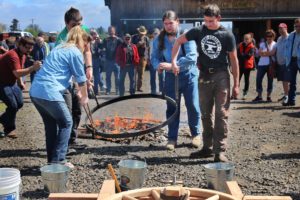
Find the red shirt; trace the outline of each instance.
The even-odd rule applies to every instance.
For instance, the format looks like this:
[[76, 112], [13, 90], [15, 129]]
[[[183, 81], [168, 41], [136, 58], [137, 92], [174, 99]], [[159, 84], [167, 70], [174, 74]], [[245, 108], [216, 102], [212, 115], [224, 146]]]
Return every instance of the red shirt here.
[[[125, 67], [126, 65], [126, 49], [127, 45], [123, 43], [124, 44], [120, 44], [117, 48], [116, 55], [116, 61], [120, 67]], [[138, 65], [140, 59], [139, 57], [138, 50], [136, 46], [137, 45], [131, 44], [132, 49], [133, 51], [133, 55], [132, 64], [136, 66], [137, 65]]]
[[20, 56], [17, 49], [12, 49], [4, 54], [0, 55], [0, 84], [7, 85], [12, 85], [16, 83], [17, 78], [13, 73], [13, 71], [17, 70], [22, 69], [25, 61], [26, 55]]

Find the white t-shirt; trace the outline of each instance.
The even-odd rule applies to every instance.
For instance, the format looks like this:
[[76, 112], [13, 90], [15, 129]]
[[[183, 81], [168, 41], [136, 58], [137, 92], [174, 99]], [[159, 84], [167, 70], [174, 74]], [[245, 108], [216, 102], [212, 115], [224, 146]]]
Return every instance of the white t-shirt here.
[[[270, 61], [269, 56], [261, 56], [259, 60], [258, 65], [259, 66], [269, 65], [270, 63]], [[262, 43], [260, 43], [259, 48], [261, 50], [264, 52], [268, 52], [267, 51], [266, 43], [264, 42]], [[271, 44], [268, 44], [268, 48], [270, 52], [271, 50], [272, 52], [273, 48], [275, 48], [276, 42], [274, 41], [273, 40]], [[274, 62], [275, 60], [274, 56], [273, 55], [272, 58]]]

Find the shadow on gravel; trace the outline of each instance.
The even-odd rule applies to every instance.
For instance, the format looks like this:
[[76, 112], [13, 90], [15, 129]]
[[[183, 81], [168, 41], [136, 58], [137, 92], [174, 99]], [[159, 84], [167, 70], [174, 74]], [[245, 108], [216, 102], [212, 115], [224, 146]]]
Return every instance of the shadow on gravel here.
[[300, 193], [292, 192], [287, 192], [289, 193], [285, 193], [282, 195], [291, 196], [293, 200], [300, 200]]
[[42, 189], [38, 189], [34, 191], [27, 191], [22, 194], [22, 197], [25, 199], [47, 199], [49, 195], [49, 194]]
[[261, 159], [267, 160], [274, 159], [300, 159], [300, 153], [279, 153], [275, 154], [265, 155], [261, 156]]
[[300, 112], [295, 112], [297, 113], [282, 113], [282, 115], [283, 115], [294, 118], [300, 118]]
[[28, 149], [15, 149], [11, 150], [1, 150], [0, 153], [0, 158], [20, 157], [31, 157], [46, 158], [46, 150], [44, 149], [38, 149], [34, 150]]
[[0, 168], [15, 168], [20, 170], [21, 176], [39, 176], [41, 175], [40, 168], [42, 166], [25, 166], [20, 169], [20, 167], [19, 166], [11, 165], [0, 165]]

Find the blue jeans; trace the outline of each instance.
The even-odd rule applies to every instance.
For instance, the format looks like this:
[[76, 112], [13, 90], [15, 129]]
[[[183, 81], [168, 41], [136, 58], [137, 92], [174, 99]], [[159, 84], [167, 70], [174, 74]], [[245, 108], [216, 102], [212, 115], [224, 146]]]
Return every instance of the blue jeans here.
[[290, 70], [290, 77], [289, 94], [289, 102], [294, 103], [295, 103], [296, 93], [296, 88], [297, 90], [296, 86], [297, 74], [299, 70], [300, 65], [298, 68], [297, 60], [292, 60], [289, 66]]
[[[199, 73], [196, 67], [186, 71], [179, 73], [178, 78], [179, 83], [178, 86], [179, 92], [178, 113], [176, 117], [168, 126], [168, 141], [177, 141], [180, 117], [180, 102], [181, 96], [182, 94], [185, 100], [185, 105], [187, 109], [188, 118], [188, 122], [191, 133], [192, 136], [196, 136], [200, 134], [200, 111], [199, 100], [198, 81]], [[175, 77], [173, 73], [167, 72], [165, 76], [165, 87], [166, 95], [174, 99], [175, 99]], [[166, 115], [168, 119], [175, 111], [175, 107], [168, 103], [167, 103], [167, 108]]]
[[107, 87], [106, 92], [111, 92], [111, 76], [114, 71], [115, 80], [115, 84], [116, 92], [118, 92], [119, 88], [119, 83], [120, 69], [119, 65], [114, 61], [107, 60], [106, 63], [105, 70], [106, 68], [106, 85]]
[[[156, 94], [157, 93], [156, 84], [156, 76], [157, 70], [154, 69], [152, 65], [150, 65], [150, 80], [151, 92], [152, 94]], [[158, 74], [159, 80], [159, 92], [162, 92], [163, 90], [164, 81], [165, 77], [165, 72], [163, 71], [162, 73]]]
[[4, 85], [0, 85], [0, 98], [7, 107], [5, 111], [0, 117], [0, 123], [3, 125], [4, 129], [4, 133], [7, 134], [16, 129], [16, 123], [15, 125], [16, 115], [18, 111], [23, 105], [23, 99], [22, 92], [19, 86], [15, 83], [14, 85], [10, 86]]
[[72, 121], [72, 117], [67, 106], [65, 102], [55, 101], [50, 101], [42, 99], [31, 97], [33, 103], [40, 114], [43, 120], [45, 127], [46, 143], [47, 157], [48, 163], [65, 162], [69, 139], [73, 122]]
[[98, 95], [98, 86], [100, 86], [100, 88], [103, 88], [105, 84], [104, 85], [104, 81], [101, 73], [103, 72], [103, 66], [101, 64], [100, 58], [96, 57], [94, 57], [92, 58], [93, 68], [94, 83], [94, 87], [93, 88], [96, 95]]
[[256, 90], [259, 95], [261, 95], [263, 91], [263, 89], [262, 85], [263, 79], [266, 73], [267, 73], [268, 84], [267, 85], [267, 90], [268, 94], [271, 94], [273, 89], [273, 77], [268, 73], [269, 65], [266, 65], [262, 66], [258, 66], [257, 70], [256, 85]]
[[128, 73], [130, 82], [130, 90], [129, 90], [131, 95], [135, 93], [135, 78], [134, 80], [135, 72], [135, 66], [133, 65], [127, 65], [129, 66], [121, 67], [120, 75], [120, 79], [119, 86], [120, 96], [124, 96], [125, 90], [124, 82], [125, 82], [126, 73]]

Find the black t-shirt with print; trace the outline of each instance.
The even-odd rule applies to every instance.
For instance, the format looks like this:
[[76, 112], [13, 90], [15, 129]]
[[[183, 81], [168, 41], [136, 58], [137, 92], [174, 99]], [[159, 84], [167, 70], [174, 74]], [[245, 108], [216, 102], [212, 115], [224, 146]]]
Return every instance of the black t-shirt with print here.
[[228, 57], [228, 52], [233, 51], [236, 47], [235, 39], [232, 33], [226, 29], [222, 26], [217, 30], [210, 30], [204, 25], [200, 26], [200, 27], [189, 30], [186, 34], [187, 40], [195, 40], [197, 46], [197, 50], [199, 54], [198, 60], [198, 64], [200, 68], [205, 70], [209, 68], [227, 68], [229, 64]]
[[105, 48], [106, 55], [106, 59], [111, 61], [114, 60], [115, 60], [116, 52], [117, 48], [121, 43], [122, 45], [122, 40], [120, 38], [116, 37], [108, 37], [104, 39], [103, 44], [103, 48]]

